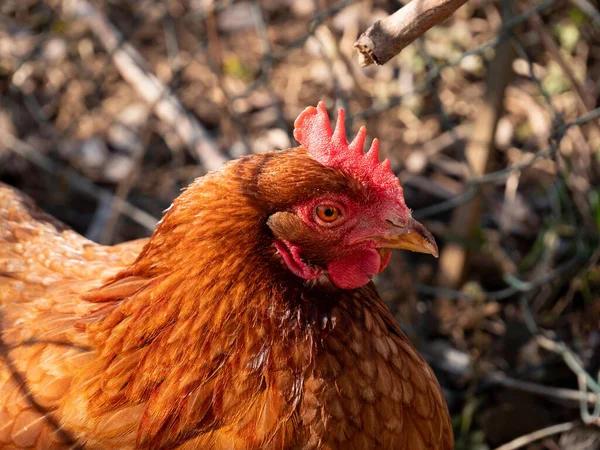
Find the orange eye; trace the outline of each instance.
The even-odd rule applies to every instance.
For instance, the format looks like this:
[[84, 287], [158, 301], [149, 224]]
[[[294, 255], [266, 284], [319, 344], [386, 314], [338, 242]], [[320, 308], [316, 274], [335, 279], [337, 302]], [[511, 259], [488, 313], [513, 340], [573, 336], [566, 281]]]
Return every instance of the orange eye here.
[[319, 219], [325, 222], [330, 223], [334, 221], [339, 218], [341, 214], [340, 210], [336, 206], [330, 205], [321, 205], [316, 208], [316, 213]]

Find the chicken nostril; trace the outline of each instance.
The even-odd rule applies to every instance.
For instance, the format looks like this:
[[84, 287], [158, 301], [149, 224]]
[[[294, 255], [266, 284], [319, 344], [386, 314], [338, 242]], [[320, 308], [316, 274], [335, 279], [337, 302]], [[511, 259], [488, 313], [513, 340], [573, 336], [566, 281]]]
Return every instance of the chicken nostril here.
[[394, 227], [399, 228], [403, 228], [404, 226], [404, 225], [400, 223], [396, 223], [393, 221], [389, 219], [386, 219], [386, 223], [391, 226]]

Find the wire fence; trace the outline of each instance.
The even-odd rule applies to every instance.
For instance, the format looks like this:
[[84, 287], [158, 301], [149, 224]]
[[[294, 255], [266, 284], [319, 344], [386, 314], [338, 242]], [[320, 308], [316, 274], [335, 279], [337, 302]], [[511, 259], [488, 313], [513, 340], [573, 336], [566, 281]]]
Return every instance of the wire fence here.
[[[481, 273], [471, 268], [458, 285], [429, 275], [418, 279], [416, 289], [422, 296], [479, 302], [519, 301], [525, 322], [542, 347], [560, 355], [577, 376], [582, 420], [590, 424], [600, 418], [600, 381], [587, 372], [579, 350], [570, 350], [556, 334], [547, 333], [553, 323], [539, 319], [542, 312], [564, 310], [600, 257], [597, 214], [600, 209], [596, 160], [600, 147], [600, 110], [594, 78], [600, 76], [599, 36], [600, 24], [596, 9], [588, 1], [501, 2], [468, 2], [451, 20], [431, 30], [386, 66], [360, 69], [351, 47], [359, 32], [398, 7], [394, 2], [330, 1], [213, 1], [191, 0], [120, 2], [5, 0], [0, 8], [0, 177], [24, 189], [91, 239], [106, 243], [147, 235], [178, 189], [206, 171], [243, 154], [293, 146], [292, 121], [304, 107], [325, 99], [328, 108], [344, 107], [349, 131], [365, 123], [370, 134], [382, 140], [382, 153], [389, 157], [405, 188], [408, 205], [414, 207], [414, 216], [428, 224], [443, 241], [488, 254], [500, 271], [491, 282], [464, 283], [464, 279], [477, 280]], [[466, 222], [452, 221], [460, 209], [475, 215]], [[97, 202], [82, 208], [77, 191]], [[586, 406], [594, 399], [595, 410], [590, 414]], [[533, 224], [525, 217], [531, 213], [538, 219]], [[75, 204], [73, 212], [59, 205]]]

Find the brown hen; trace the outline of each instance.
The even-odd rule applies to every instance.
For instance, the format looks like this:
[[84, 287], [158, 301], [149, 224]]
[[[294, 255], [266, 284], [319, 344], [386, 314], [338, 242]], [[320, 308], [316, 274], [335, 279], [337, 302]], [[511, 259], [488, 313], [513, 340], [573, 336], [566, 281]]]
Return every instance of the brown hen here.
[[397, 179], [386, 164], [378, 161], [376, 140], [367, 154], [363, 155], [364, 128], [351, 144], [346, 144], [342, 113], [333, 133], [323, 105], [305, 110], [296, 121], [295, 136], [303, 146], [294, 149], [244, 157], [195, 181], [169, 208], [150, 239], [106, 247], [90, 242], [38, 210], [29, 199], [6, 185], [0, 185], [0, 448], [79, 449], [345, 449], [452, 450], [453, 438], [447, 407], [433, 372], [409, 342], [380, 299], [370, 279], [387, 265], [392, 247], [437, 254], [434, 241], [424, 227], [412, 219]]

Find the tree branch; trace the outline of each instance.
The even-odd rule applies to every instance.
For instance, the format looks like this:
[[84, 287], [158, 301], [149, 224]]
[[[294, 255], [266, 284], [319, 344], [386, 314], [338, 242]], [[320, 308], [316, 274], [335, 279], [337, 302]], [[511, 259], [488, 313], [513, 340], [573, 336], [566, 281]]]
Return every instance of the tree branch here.
[[383, 65], [432, 27], [442, 22], [455, 12], [459, 8], [468, 0], [413, 0], [392, 15], [382, 20], [376, 22], [359, 37], [353, 46], [359, 51], [359, 63], [363, 68], [372, 64]]
[[569, 431], [576, 427], [580, 423], [577, 421], [572, 421], [555, 425], [539, 430], [533, 432], [520, 437], [508, 443], [496, 448], [495, 450], [514, 450], [525, 447], [526, 445], [551, 436]]

